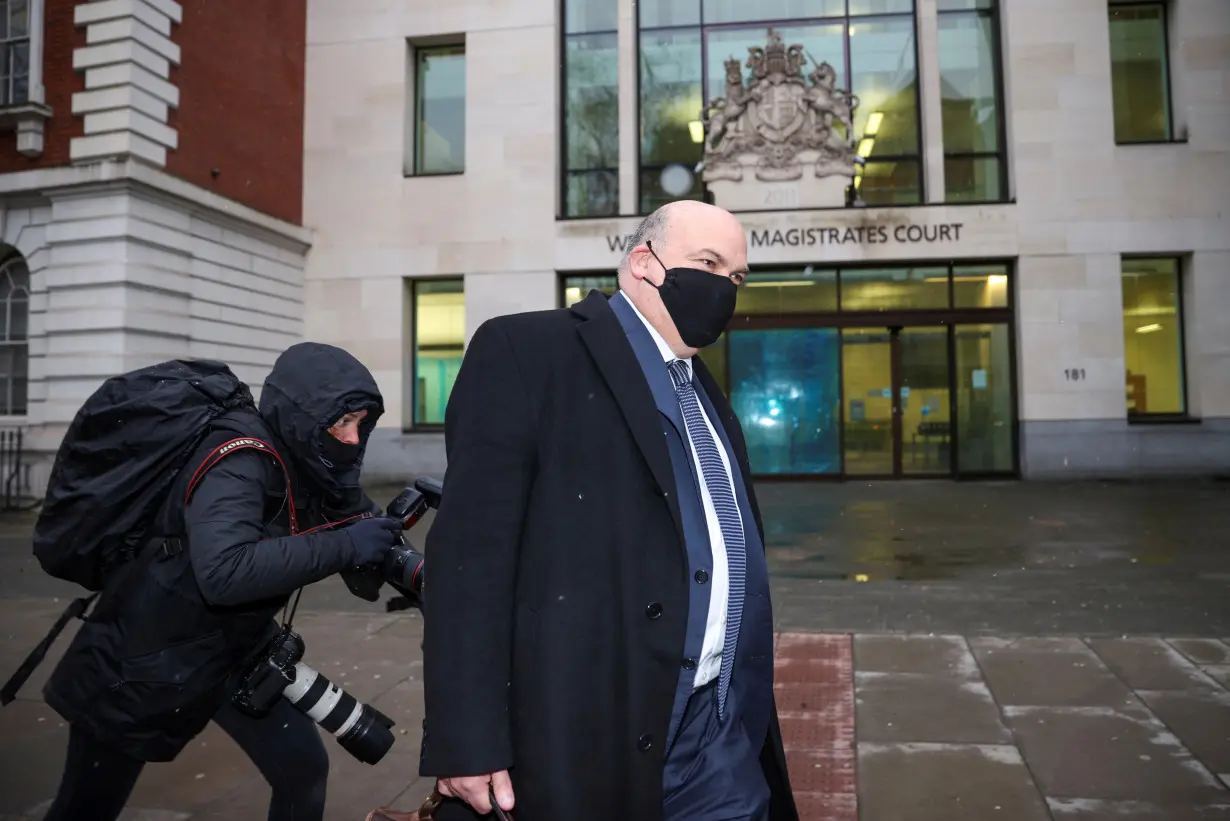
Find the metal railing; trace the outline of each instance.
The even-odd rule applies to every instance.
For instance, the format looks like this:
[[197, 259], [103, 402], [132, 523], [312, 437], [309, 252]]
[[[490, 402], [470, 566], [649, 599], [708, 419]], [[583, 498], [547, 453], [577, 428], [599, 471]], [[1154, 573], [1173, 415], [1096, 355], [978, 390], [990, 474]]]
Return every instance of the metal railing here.
[[24, 441], [24, 430], [18, 429], [0, 430], [0, 482], [3, 482], [3, 511], [10, 511], [22, 509], [28, 505], [30, 495], [29, 478], [29, 465], [25, 462]]

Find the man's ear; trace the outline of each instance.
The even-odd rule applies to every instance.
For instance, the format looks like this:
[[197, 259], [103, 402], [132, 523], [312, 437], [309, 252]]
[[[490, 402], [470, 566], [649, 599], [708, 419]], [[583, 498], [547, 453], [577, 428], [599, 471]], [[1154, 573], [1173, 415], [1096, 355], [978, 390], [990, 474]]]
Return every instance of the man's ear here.
[[648, 263], [652, 256], [646, 245], [642, 244], [633, 250], [630, 255], [629, 262], [629, 266], [630, 272], [635, 279], [644, 279], [647, 275], [649, 271], [649, 267]]

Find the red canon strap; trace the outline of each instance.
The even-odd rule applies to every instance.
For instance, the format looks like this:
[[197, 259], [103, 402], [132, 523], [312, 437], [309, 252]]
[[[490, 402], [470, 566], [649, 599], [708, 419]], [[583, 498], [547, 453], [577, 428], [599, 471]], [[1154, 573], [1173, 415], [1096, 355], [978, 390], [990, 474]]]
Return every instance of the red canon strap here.
[[196, 488], [207, 472], [226, 456], [239, 450], [250, 449], [266, 452], [276, 460], [282, 470], [285, 482], [290, 521], [290, 531], [293, 536], [298, 534], [297, 514], [293, 497], [290, 475], [280, 454], [270, 445], [262, 440], [249, 437], [242, 437], [227, 441], [214, 449], [205, 459], [194, 473], [188, 484], [184, 503], [187, 504]]

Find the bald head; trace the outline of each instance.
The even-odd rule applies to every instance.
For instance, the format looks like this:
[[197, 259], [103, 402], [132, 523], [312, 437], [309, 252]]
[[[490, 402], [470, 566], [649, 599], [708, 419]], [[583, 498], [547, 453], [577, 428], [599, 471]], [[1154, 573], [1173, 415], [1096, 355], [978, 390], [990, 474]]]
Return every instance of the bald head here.
[[669, 269], [690, 269], [703, 271], [741, 283], [747, 272], [747, 250], [745, 233], [739, 221], [726, 210], [710, 204], [689, 200], [681, 200], [662, 206], [643, 220], [633, 234], [619, 269], [619, 286], [679, 356], [688, 357], [697, 351], [683, 343], [677, 329], [658, 292]]
[[665, 248], [673, 245], [672, 232], [677, 230], [688, 233], [707, 232], [737, 236], [743, 244], [741, 273], [746, 273], [746, 246], [742, 226], [734, 216], [724, 209], [702, 202], [691, 200], [680, 200], [663, 205], [646, 217], [634, 230], [618, 269], [621, 275], [628, 270], [636, 252], [646, 253], [648, 244], [652, 244], [654, 251], [660, 254]]

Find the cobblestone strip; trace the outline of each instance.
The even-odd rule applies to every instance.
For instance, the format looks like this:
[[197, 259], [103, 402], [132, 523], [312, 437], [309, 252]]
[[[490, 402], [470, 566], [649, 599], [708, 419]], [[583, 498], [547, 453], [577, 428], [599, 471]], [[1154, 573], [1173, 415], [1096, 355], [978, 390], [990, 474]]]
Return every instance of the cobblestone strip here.
[[805, 821], [857, 821], [855, 714], [851, 637], [847, 635], [785, 633], [778, 637], [776, 653], [775, 693], [792, 786], [800, 817]]

